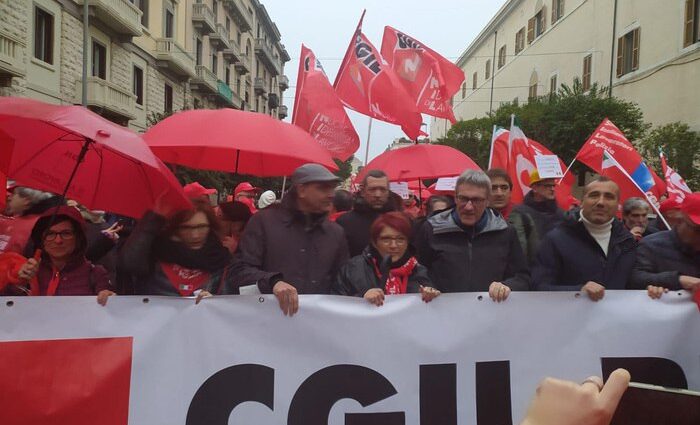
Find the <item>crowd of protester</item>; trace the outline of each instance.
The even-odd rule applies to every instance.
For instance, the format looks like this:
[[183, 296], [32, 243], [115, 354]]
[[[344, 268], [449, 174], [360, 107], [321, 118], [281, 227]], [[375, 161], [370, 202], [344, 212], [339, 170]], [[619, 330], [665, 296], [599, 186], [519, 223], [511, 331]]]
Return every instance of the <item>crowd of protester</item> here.
[[465, 171], [457, 180], [453, 195], [434, 195], [425, 200], [419, 194], [404, 200], [390, 191], [389, 178], [380, 170], [367, 171], [357, 194], [337, 188], [340, 179], [318, 164], [306, 164], [293, 172], [291, 189], [279, 199], [273, 191], [263, 191], [246, 182], [239, 184], [225, 201], [217, 204], [215, 191], [194, 182], [183, 187], [193, 207], [167, 216], [151, 210], [138, 220], [86, 209], [78, 203], [27, 187], [9, 187], [7, 208], [0, 220], [0, 259], [22, 261], [0, 278], [1, 295], [94, 295], [103, 306], [113, 294], [165, 295], [201, 298], [221, 294], [239, 294], [244, 287], [275, 295], [285, 315], [297, 313], [300, 294], [332, 294], [360, 297], [379, 307], [389, 295], [418, 292], [426, 303], [445, 292], [487, 292], [493, 301], [504, 302], [512, 291], [580, 291], [594, 301], [604, 298], [606, 290], [645, 289], [653, 299], [670, 290], [697, 291], [700, 286], [700, 194], [688, 195], [683, 203], [665, 201], [660, 208], [670, 227], [660, 220], [650, 221], [651, 208], [643, 198], [625, 199], [618, 219], [620, 190], [614, 182], [601, 176], [586, 184], [581, 200], [567, 212], [559, 208], [555, 194], [557, 181], [531, 173], [530, 190], [521, 204], [511, 202], [512, 181], [504, 170]]

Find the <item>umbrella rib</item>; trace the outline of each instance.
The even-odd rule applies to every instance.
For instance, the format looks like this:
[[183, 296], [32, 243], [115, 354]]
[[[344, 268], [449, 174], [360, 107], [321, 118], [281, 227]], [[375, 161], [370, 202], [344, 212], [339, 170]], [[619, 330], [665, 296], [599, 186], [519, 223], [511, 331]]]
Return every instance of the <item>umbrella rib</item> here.
[[91, 202], [91, 205], [94, 205], [98, 192], [99, 185], [102, 178], [102, 172], [104, 165], [104, 163], [103, 152], [96, 149], [94, 149], [94, 150], [97, 155], [99, 159], [99, 165], [98, 170], [97, 181], [95, 182], [93, 194]]
[[[22, 170], [32, 162], [32, 160], [38, 156], [53, 145], [55, 143], [58, 141], [62, 141], [63, 137], [67, 136], [64, 133], [64, 135], [49, 142], [40, 149], [30, 158], [20, 165], [16, 167], [15, 168], [15, 173]], [[59, 128], [61, 127], [56, 127]]]

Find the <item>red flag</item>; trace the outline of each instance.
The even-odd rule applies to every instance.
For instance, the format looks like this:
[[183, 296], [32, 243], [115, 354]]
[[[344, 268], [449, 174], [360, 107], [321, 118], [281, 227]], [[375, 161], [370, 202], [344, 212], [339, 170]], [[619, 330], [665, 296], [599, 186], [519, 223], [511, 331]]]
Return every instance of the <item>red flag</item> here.
[[692, 192], [682, 177], [677, 172], [667, 165], [665, 156], [661, 150], [660, 154], [662, 169], [665, 177], [667, 190], [668, 194], [668, 198], [681, 205], [687, 195], [692, 194]]
[[460, 88], [465, 78], [463, 71], [454, 64], [420, 42], [405, 34], [389, 26], [385, 26], [381, 50], [381, 54], [398, 76], [401, 82], [413, 100], [419, 112], [436, 117], [449, 119], [454, 125], [456, 120], [450, 104], [451, 98]]
[[359, 148], [359, 138], [341, 102], [330, 83], [320, 63], [311, 50], [302, 44], [292, 123], [307, 131], [311, 135], [336, 158], [345, 161]]
[[349, 45], [334, 84], [336, 92], [344, 105], [358, 112], [380, 120], [399, 125], [409, 138], [416, 140], [421, 133], [422, 118], [410, 96], [403, 87], [399, 78], [394, 72], [384, 61], [377, 50], [365, 36], [362, 32], [361, 25], [364, 11], [361, 19]]
[[[5, 188], [7, 187], [7, 172], [9, 168], [9, 164], [14, 146], [14, 141], [6, 134], [0, 131], [0, 187]], [[5, 210], [7, 198], [6, 193], [3, 192], [0, 198], [0, 215]]]
[[[593, 133], [580, 150], [575, 158], [597, 172], [602, 174], [603, 153], [607, 152], [622, 168], [632, 179], [637, 186], [644, 192], [649, 200], [658, 206], [658, 199], [666, 191], [665, 184], [652, 170], [648, 168], [637, 151], [624, 135], [611, 121], [606, 118]], [[626, 199], [623, 192], [622, 202]], [[618, 185], [626, 183], [617, 181]]]

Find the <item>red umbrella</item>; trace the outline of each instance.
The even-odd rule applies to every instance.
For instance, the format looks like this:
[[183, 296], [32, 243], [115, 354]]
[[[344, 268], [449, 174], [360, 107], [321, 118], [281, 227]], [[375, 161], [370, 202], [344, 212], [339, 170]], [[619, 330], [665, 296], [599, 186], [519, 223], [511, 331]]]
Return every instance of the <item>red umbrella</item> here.
[[143, 137], [156, 155], [164, 161], [197, 169], [224, 171], [258, 176], [262, 177], [291, 175], [296, 168], [306, 163], [318, 163], [333, 171], [338, 169], [328, 152], [308, 133], [296, 126], [275, 119], [267, 115], [230, 109], [196, 110], [180, 112], [169, 117], [152, 127]]
[[7, 174], [19, 184], [42, 190], [62, 194], [83, 204], [88, 208], [104, 210], [132, 217], [140, 217], [146, 210], [154, 207], [157, 199], [162, 213], [191, 206], [175, 177], [151, 151], [138, 134], [124, 127], [115, 124], [80, 106], [59, 106], [28, 99], [6, 97], [0, 99], [0, 144], [15, 143]]
[[357, 181], [361, 181], [368, 170], [377, 169], [384, 171], [391, 181], [407, 181], [419, 179], [431, 179], [458, 175], [467, 169], [481, 170], [479, 166], [470, 158], [460, 151], [448, 146], [427, 144], [416, 144], [408, 147], [387, 151], [376, 157], [365, 166], [357, 177]]

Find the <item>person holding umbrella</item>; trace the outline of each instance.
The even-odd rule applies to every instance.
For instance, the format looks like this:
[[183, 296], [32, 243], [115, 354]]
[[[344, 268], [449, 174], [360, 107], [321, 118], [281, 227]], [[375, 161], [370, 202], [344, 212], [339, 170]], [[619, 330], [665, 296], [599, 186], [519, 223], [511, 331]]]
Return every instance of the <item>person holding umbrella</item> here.
[[192, 208], [178, 211], [168, 218], [153, 211], [146, 213], [120, 251], [118, 267], [122, 272], [130, 274], [132, 287], [130, 292], [143, 295], [197, 296], [197, 302], [203, 297], [219, 292], [224, 274], [224, 270], [230, 260], [230, 253], [222, 244], [217, 234], [219, 224], [213, 210], [206, 202], [194, 201]]
[[411, 222], [405, 214], [398, 212], [390, 212], [382, 215], [373, 223], [370, 229], [371, 242], [365, 249], [361, 255], [354, 257], [341, 269], [336, 279], [332, 292], [339, 295], [360, 296], [376, 306], [382, 306], [386, 295], [390, 295], [410, 293], [421, 293], [423, 301], [428, 302], [440, 295], [440, 291], [433, 288], [426, 268], [418, 263], [409, 244], [412, 228]]
[[[98, 303], [105, 305], [108, 297], [115, 294], [108, 273], [102, 266], [94, 265], [85, 258], [87, 248], [86, 225], [80, 213], [75, 207], [59, 206], [44, 213], [37, 221], [31, 233], [31, 237], [34, 243], [41, 251], [41, 258], [30, 258], [20, 269], [18, 275], [24, 291], [32, 295], [54, 296], [71, 295], [97, 295]], [[36, 284], [32, 286], [31, 281], [36, 278]], [[29, 287], [33, 287], [30, 292]]]

